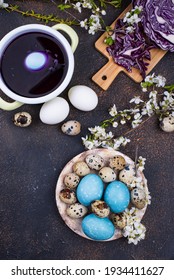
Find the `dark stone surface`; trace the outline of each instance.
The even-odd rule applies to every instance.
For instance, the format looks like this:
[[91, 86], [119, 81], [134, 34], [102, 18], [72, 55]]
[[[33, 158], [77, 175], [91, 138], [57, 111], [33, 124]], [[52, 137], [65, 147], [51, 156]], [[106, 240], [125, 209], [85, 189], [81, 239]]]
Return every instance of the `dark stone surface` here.
[[[73, 157], [84, 150], [81, 140], [81, 136], [86, 136], [87, 128], [98, 124], [104, 119], [108, 117], [108, 108], [115, 103], [119, 109], [129, 107], [129, 100], [140, 91], [140, 86], [132, 81], [124, 74], [120, 73], [108, 90], [104, 92], [90, 79], [104, 64], [107, 60], [95, 50], [94, 43], [100, 35], [99, 33], [93, 36], [89, 35], [79, 27], [75, 27], [80, 39], [79, 45], [75, 53], [75, 59], [76, 65], [73, 77], [68, 87], [61, 95], [67, 99], [67, 91], [72, 85], [83, 84], [89, 86], [97, 92], [99, 99], [99, 104], [93, 112], [81, 112], [70, 105], [71, 110], [67, 120], [76, 119], [82, 123], [82, 133], [75, 137], [70, 137], [63, 134], [60, 129], [61, 124], [52, 126], [43, 124], [39, 119], [39, 112], [41, 105], [25, 105], [21, 108], [10, 112], [0, 111], [0, 250], [0, 259], [99, 259], [174, 259], [174, 220], [173, 216], [174, 208], [174, 174], [173, 170], [174, 152], [173, 146], [174, 134], [167, 134], [160, 130], [157, 119], [153, 117], [137, 129], [126, 134], [132, 141], [121, 151], [134, 159], [136, 144], [139, 143], [139, 152], [142, 156], [147, 158], [145, 174], [152, 197], [152, 203], [148, 208], [143, 220], [147, 229], [146, 238], [136, 246], [127, 244], [127, 240], [123, 238], [110, 242], [95, 242], [82, 238], [73, 232], [65, 225], [58, 212], [55, 200], [55, 188], [59, 174], [67, 162]], [[34, 19], [15, 13], [8, 13], [0, 9], [1, 25], [0, 38], [14, 28], [27, 23], [39, 23]], [[174, 83], [173, 75], [174, 71], [174, 59], [172, 53], [167, 53], [154, 69], [157, 74], [164, 75], [169, 83]], [[41, 13], [58, 13], [55, 7], [47, 1], [9, 1], [13, 4], [19, 4], [27, 9], [32, 8]], [[13, 114], [22, 110], [29, 112], [33, 118], [32, 126], [26, 128], [15, 127], [12, 121]], [[110, 8], [105, 18], [108, 26], [131, 1], [124, 1], [122, 8], [117, 10]], [[121, 127], [115, 132], [118, 136], [127, 131], [128, 127]]]

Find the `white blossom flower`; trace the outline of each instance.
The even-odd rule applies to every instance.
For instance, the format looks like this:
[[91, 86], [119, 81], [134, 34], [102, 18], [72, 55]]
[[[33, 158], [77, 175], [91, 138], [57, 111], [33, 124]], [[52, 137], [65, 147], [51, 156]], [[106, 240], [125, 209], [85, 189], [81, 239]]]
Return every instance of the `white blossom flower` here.
[[138, 6], [136, 5], [134, 8], [134, 10], [138, 10], [140, 13], [143, 9], [143, 6], [142, 5]]
[[147, 205], [150, 205], [151, 203], [151, 196], [149, 191], [147, 190], [145, 190], [146, 196], [146, 201]]
[[153, 81], [156, 85], [158, 87], [164, 87], [166, 83], [166, 78], [160, 75], [157, 75], [159, 76], [154, 77]]
[[135, 29], [133, 26], [130, 26], [126, 27], [127, 34], [128, 33], [132, 33]]
[[102, 10], [101, 13], [102, 15], [106, 15], [106, 11], [104, 10]]
[[174, 94], [170, 92], [166, 91], [164, 91], [163, 95], [164, 93], [164, 100], [168, 100], [169, 103], [173, 103], [174, 101], [174, 97], [173, 99]]
[[115, 103], [109, 110], [109, 114], [113, 117], [117, 115], [118, 114]]
[[88, 20], [86, 19], [82, 21], [80, 21], [80, 25], [81, 27], [86, 29], [87, 31], [88, 27]]
[[151, 75], [146, 76], [145, 81], [146, 82], [148, 82], [152, 84], [155, 84], [156, 87], [164, 87], [166, 83], [166, 78], [160, 75], [156, 76], [155, 77], [155, 73], [154, 73]]
[[140, 109], [138, 108], [132, 108], [131, 110], [130, 108], [130, 113], [133, 114], [139, 113], [140, 111]]
[[153, 78], [154, 80], [155, 73], [151, 74], [153, 75], [149, 75], [145, 77], [144, 81], [146, 82], [153, 83]]
[[83, 8], [93, 9], [92, 8], [92, 6], [89, 0], [83, 0], [82, 4]]
[[149, 94], [149, 98], [156, 99], [157, 97], [157, 91], [155, 90], [151, 91]]
[[151, 100], [149, 100], [148, 102], [147, 100], [145, 107], [147, 111], [148, 116], [152, 116], [154, 112], [153, 111]]
[[101, 136], [105, 137], [106, 133], [105, 128], [103, 128], [100, 126], [94, 126], [96, 127], [88, 128], [88, 130], [92, 133], [90, 134], [94, 134], [99, 137]]
[[136, 96], [130, 100], [129, 103], [141, 104], [139, 103], [144, 102], [140, 97], [141, 96]]
[[145, 106], [144, 108], [142, 108], [141, 112], [142, 116], [147, 115], [148, 115], [148, 111]]
[[4, 0], [0, 0], [0, 8], [6, 8], [10, 5], [8, 3], [4, 3]]
[[141, 17], [140, 19], [137, 14], [134, 14], [131, 18], [133, 23], [137, 23], [141, 21]]
[[134, 128], [135, 128], [139, 126], [142, 121], [141, 119], [136, 119], [138, 120], [133, 120], [131, 124], [133, 129]]
[[114, 137], [113, 133], [111, 131], [107, 133], [106, 133], [105, 137], [106, 139], [110, 139]]
[[80, 2], [75, 3], [77, 4], [72, 4], [74, 8], [74, 9], [78, 10], [79, 13], [81, 13], [82, 9], [81, 7], [82, 3]]
[[115, 129], [118, 125], [118, 122], [115, 121], [115, 123], [114, 121], [112, 125]]
[[128, 209], [125, 210], [124, 214], [126, 218], [127, 222], [127, 224], [123, 230], [123, 236], [128, 238], [128, 244], [133, 243], [135, 246], [141, 240], [145, 238], [145, 234], [146, 230], [145, 226], [141, 223], [139, 218], [137, 216], [137, 209], [134, 207], [133, 206], [130, 210]]
[[140, 155], [137, 161], [138, 163], [137, 164], [137, 168], [139, 171], [143, 171], [144, 169], [146, 158], [144, 158], [141, 156]]
[[131, 13], [129, 12], [127, 12], [124, 17], [123, 20], [123, 22], [127, 22], [127, 20], [131, 15]]
[[94, 143], [93, 142], [88, 140], [88, 136], [84, 137], [81, 138], [84, 146], [88, 149], [90, 150], [91, 149], [94, 147]]
[[118, 138], [114, 139], [113, 144], [113, 148], [114, 150], [118, 150], [118, 149], [120, 146], [124, 146], [131, 141], [129, 140], [131, 139], [129, 139], [125, 137], [121, 136]]
[[138, 125], [139, 127], [139, 125], [142, 121], [142, 115], [138, 112], [134, 115], [134, 119], [131, 124], [133, 128], [136, 128]]
[[134, 119], [137, 120], [141, 118], [141, 114], [139, 112], [134, 115]]
[[123, 126], [126, 122], [126, 120], [125, 119], [121, 119], [120, 122]]
[[131, 190], [136, 187], [139, 188], [144, 189], [144, 183], [142, 177], [143, 176], [135, 176], [133, 180], [128, 186], [129, 189]]
[[143, 92], [147, 92], [147, 87], [143, 87], [142, 85], [142, 90]]
[[129, 12], [127, 12], [123, 19], [123, 22], [126, 23], [131, 24], [129, 25], [134, 25], [134, 23], [137, 23], [141, 21], [141, 17], [140, 19], [139, 14], [141, 11], [141, 7], [140, 10], [138, 6], [137, 9], [133, 9]]
[[94, 35], [96, 31], [95, 26], [90, 26], [88, 32], [90, 34]]

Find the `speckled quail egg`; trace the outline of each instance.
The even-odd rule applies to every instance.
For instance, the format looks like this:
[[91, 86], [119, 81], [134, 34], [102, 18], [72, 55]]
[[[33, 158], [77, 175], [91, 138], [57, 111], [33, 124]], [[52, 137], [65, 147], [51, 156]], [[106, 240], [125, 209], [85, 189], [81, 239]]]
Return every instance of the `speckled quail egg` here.
[[81, 218], [85, 216], [88, 211], [88, 208], [81, 204], [77, 202], [77, 203], [72, 204], [67, 207], [66, 212], [69, 217], [77, 219], [77, 218]]
[[135, 178], [135, 169], [134, 165], [127, 165], [125, 168], [120, 171], [119, 176], [119, 180], [128, 185], [132, 183]]
[[104, 159], [102, 157], [98, 155], [91, 154], [89, 155], [85, 158], [85, 160], [88, 166], [92, 169], [96, 170], [100, 170], [104, 165]]
[[174, 116], [171, 115], [167, 117], [164, 117], [162, 121], [160, 122], [160, 126], [163, 131], [168, 132], [173, 132], [174, 130]]
[[64, 184], [65, 184], [67, 188], [71, 189], [76, 188], [80, 180], [80, 178], [77, 174], [73, 173], [68, 173], [64, 178]]
[[110, 209], [108, 205], [107, 205], [105, 201], [97, 200], [91, 203], [91, 209], [93, 213], [102, 218], [107, 217], [110, 213]]
[[127, 224], [127, 220], [124, 214], [124, 213], [117, 214], [113, 213], [112, 212], [111, 219], [116, 228], [121, 229], [123, 229]]
[[143, 189], [138, 188], [134, 188], [131, 192], [131, 202], [139, 209], [141, 209], [145, 207], [146, 203], [146, 195]]
[[81, 125], [78, 121], [74, 120], [69, 120], [71, 121], [68, 121], [61, 126], [61, 129], [63, 133], [68, 134], [66, 135], [74, 136], [79, 134], [81, 130]]
[[73, 167], [73, 171], [79, 176], [84, 176], [90, 173], [90, 169], [87, 164], [83, 161], [79, 161], [75, 163], [74, 163]]
[[118, 156], [114, 156], [114, 157], [109, 159], [109, 166], [114, 169], [118, 170], [122, 170], [125, 166], [126, 165], [126, 161], [125, 161], [124, 157], [123, 157], [119, 155]]
[[62, 189], [59, 194], [59, 197], [61, 201], [67, 204], [72, 204], [76, 202], [77, 200], [76, 195], [74, 191], [69, 189]]
[[32, 118], [30, 114], [26, 112], [20, 112], [16, 113], [13, 117], [13, 122], [16, 126], [21, 127], [27, 127], [31, 124], [32, 120]]
[[115, 180], [116, 180], [116, 175], [113, 169], [109, 167], [103, 167], [101, 170], [100, 168], [99, 175], [104, 182], [109, 183], [107, 182], [111, 182]]

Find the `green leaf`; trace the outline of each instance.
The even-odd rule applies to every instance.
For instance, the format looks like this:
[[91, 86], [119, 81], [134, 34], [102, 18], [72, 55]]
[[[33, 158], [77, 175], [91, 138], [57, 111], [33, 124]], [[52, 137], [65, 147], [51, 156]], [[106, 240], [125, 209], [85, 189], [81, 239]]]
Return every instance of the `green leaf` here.
[[174, 91], [174, 84], [171, 85], [163, 87], [168, 90], [170, 92]]
[[107, 37], [104, 41], [104, 43], [110, 46], [111, 45], [115, 42], [114, 41], [112, 37]]
[[72, 6], [67, 4], [61, 4], [57, 6], [61, 11], [64, 11], [66, 9], [72, 8]]
[[149, 87], [153, 85], [153, 83], [149, 82], [141, 82], [141, 86], [144, 88]]

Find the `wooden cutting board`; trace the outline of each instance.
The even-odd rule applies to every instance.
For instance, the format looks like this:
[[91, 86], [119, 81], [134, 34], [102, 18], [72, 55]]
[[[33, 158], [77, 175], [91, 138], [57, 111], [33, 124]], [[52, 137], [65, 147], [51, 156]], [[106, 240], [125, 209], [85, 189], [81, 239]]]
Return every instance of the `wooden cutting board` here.
[[[96, 41], [95, 45], [96, 49], [100, 52], [106, 57], [108, 58], [108, 62], [92, 77], [92, 80], [102, 88], [102, 89], [107, 90], [116, 77], [121, 71], [125, 72], [128, 76], [136, 82], [140, 83], [142, 81], [142, 77], [140, 74], [139, 70], [135, 68], [132, 69], [132, 72], [128, 72], [127, 70], [120, 66], [115, 63], [113, 59], [109, 54], [106, 49], [107, 45], [104, 42], [104, 40], [107, 36], [107, 32], [106, 32]], [[159, 49], [152, 49], [151, 51], [150, 49], [151, 56], [151, 60], [149, 64], [148, 69], [146, 72], [147, 75], [162, 58], [166, 53], [168, 51], [166, 51]], [[131, 3], [120, 15], [112, 24], [111, 27], [114, 28], [116, 22], [119, 18], [123, 18], [127, 12], [131, 10], [132, 6]]]

